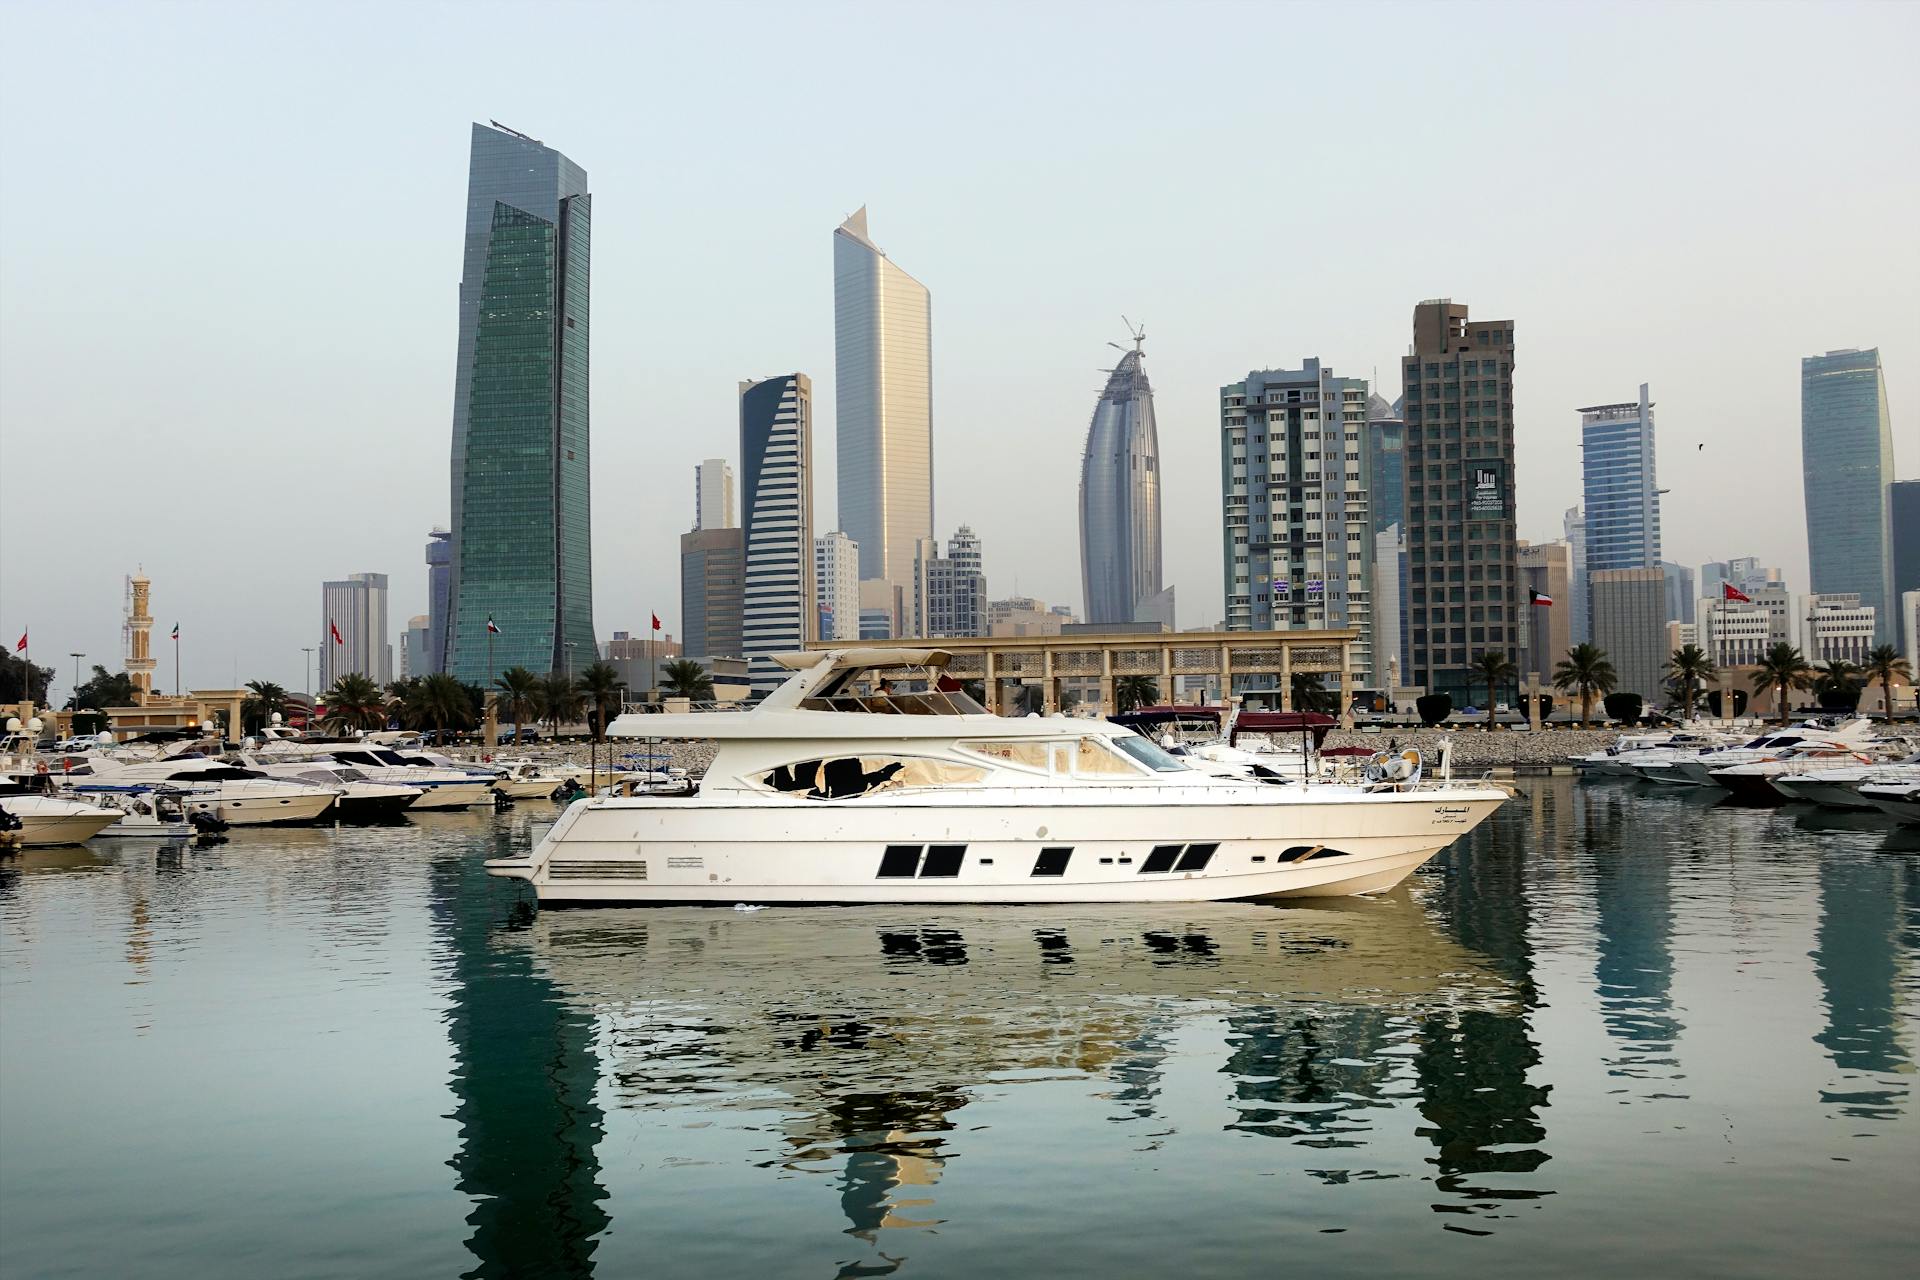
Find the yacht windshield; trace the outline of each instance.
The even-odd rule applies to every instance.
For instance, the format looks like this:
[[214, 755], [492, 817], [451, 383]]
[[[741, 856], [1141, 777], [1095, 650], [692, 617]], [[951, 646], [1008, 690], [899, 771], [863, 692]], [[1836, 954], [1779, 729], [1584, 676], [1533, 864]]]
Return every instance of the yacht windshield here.
[[1167, 772], [1184, 771], [1189, 767], [1142, 736], [1130, 735], [1110, 739], [1111, 744], [1145, 766], [1156, 771]]

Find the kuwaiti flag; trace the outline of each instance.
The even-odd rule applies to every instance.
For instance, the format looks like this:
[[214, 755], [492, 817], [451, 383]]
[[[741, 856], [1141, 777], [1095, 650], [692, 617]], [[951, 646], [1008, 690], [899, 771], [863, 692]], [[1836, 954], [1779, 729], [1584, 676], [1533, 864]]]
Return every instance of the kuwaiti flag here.
[[500, 634], [501, 630], [495, 623], [493, 619], [489, 615], [486, 625], [487, 632], [490, 634]]
[[1746, 594], [1731, 584], [1723, 581], [1722, 587], [1724, 600], [1728, 601], [1751, 602], [1751, 597]]
[[344, 644], [344, 640], [336, 625], [330, 620], [329, 623], [329, 628], [332, 641], [336, 644]]
[[1539, 606], [1552, 606], [1554, 602], [1551, 596], [1530, 587], [1529, 592], [1530, 605]]
[[176, 622], [173, 627], [171, 637], [172, 639], [177, 641], [180, 637], [180, 625]]

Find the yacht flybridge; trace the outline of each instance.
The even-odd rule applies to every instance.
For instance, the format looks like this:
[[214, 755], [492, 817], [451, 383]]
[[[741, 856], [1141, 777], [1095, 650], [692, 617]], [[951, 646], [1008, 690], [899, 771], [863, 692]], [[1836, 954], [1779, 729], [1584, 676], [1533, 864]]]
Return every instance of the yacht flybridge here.
[[943, 674], [950, 655], [941, 650], [858, 648], [780, 656], [794, 676], [746, 714], [626, 715], [613, 721], [609, 734], [627, 738], [713, 740], [718, 752], [694, 793], [576, 800], [530, 853], [487, 862], [491, 874], [529, 880], [542, 903], [763, 903], [1154, 902], [1337, 896], [1385, 891], [1491, 814], [1508, 796], [1492, 786], [1416, 784], [1405, 769], [1372, 784], [1287, 786], [1199, 773], [1122, 725], [1062, 717], [1001, 718], [986, 712]]

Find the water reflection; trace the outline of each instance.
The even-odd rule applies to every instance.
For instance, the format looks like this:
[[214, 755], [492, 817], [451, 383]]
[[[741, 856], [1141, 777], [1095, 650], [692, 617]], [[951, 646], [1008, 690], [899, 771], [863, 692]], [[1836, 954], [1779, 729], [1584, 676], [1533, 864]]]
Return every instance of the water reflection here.
[[736, 913], [690, 910], [543, 913], [524, 931], [496, 930], [494, 952], [536, 965], [538, 984], [562, 995], [573, 1017], [600, 1022], [612, 1107], [644, 1110], [697, 1097], [704, 1109], [775, 1113], [785, 1152], [767, 1164], [787, 1173], [832, 1172], [845, 1234], [871, 1248], [840, 1263], [844, 1275], [880, 1274], [900, 1264], [912, 1235], [946, 1220], [934, 1192], [948, 1163], [964, 1153], [956, 1114], [989, 1089], [1037, 1080], [1090, 1079], [1126, 1120], [1154, 1119], [1169, 1043], [1190, 1025], [1224, 1026], [1225, 1129], [1323, 1148], [1354, 1147], [1414, 1085], [1409, 1061], [1423, 1036], [1454, 1037], [1476, 1017], [1493, 1026], [1516, 1021], [1516, 987], [1482, 957], [1450, 938], [1411, 897], [1291, 911], [1248, 907], [1003, 909], [941, 915], [937, 926], [890, 908]]
[[1907, 1078], [1914, 1068], [1910, 1052], [1900, 1039], [1902, 967], [1899, 944], [1914, 878], [1911, 866], [1893, 858], [1834, 857], [1821, 862], [1818, 872], [1820, 916], [1812, 958], [1826, 1009], [1826, 1025], [1814, 1038], [1841, 1073], [1840, 1081], [1822, 1091], [1821, 1098], [1845, 1117], [1890, 1120], [1898, 1115], [1911, 1087]]
[[1652, 1099], [1685, 1097], [1672, 1086], [1683, 1077], [1676, 1050], [1683, 1026], [1674, 1013], [1672, 994], [1674, 967], [1671, 944], [1674, 921], [1671, 881], [1674, 850], [1643, 839], [1633, 830], [1635, 797], [1622, 787], [1596, 793], [1587, 814], [1585, 838], [1594, 851], [1591, 874], [1597, 925], [1596, 993], [1606, 1031], [1620, 1046], [1607, 1062], [1609, 1073], [1624, 1081], [1659, 1082], [1643, 1096]]

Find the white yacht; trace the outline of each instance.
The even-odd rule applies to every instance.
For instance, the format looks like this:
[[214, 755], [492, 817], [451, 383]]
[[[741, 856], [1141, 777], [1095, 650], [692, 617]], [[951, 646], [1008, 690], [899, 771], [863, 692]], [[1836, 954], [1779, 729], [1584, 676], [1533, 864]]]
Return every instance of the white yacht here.
[[1713, 748], [1666, 762], [1640, 766], [1636, 771], [1649, 780], [1679, 782], [1691, 785], [1715, 785], [1714, 772], [1740, 765], [1778, 758], [1785, 750], [1812, 743], [1822, 743], [1850, 748], [1859, 748], [1869, 741], [1870, 721], [1856, 720], [1832, 730], [1813, 726], [1774, 729], [1736, 747]]
[[0, 833], [0, 839], [25, 847], [35, 847], [79, 844], [99, 834], [120, 820], [120, 810], [39, 792], [27, 783], [10, 779], [0, 779]]
[[1771, 784], [1774, 778], [1805, 771], [1810, 768], [1869, 765], [1875, 760], [1858, 747], [1831, 742], [1809, 741], [1783, 749], [1775, 755], [1712, 769], [1710, 775], [1713, 781], [1740, 799], [1758, 803], [1778, 803], [1786, 797]]
[[1863, 783], [1859, 788], [1859, 794], [1876, 808], [1908, 824], [1920, 824], [1920, 781], [1904, 780], [1905, 781]]
[[302, 744], [275, 744], [270, 755], [264, 748], [258, 759], [285, 762], [300, 760], [326, 759], [355, 768], [367, 781], [415, 788], [423, 792], [409, 807], [413, 811], [463, 808], [493, 803], [492, 774], [458, 766], [450, 767], [416, 762], [412, 754], [390, 746], [362, 743], [306, 743]]
[[1814, 803], [1825, 807], [1871, 811], [1875, 806], [1859, 794], [1859, 786], [1868, 783], [1920, 782], [1920, 751], [1900, 760], [1859, 763], [1805, 768], [1770, 777], [1769, 781], [1774, 790], [1791, 800]]
[[529, 758], [495, 759], [491, 764], [497, 775], [491, 786], [496, 793], [510, 800], [551, 798], [564, 781], [558, 773], [547, 770]]
[[243, 764], [270, 777], [332, 788], [340, 794], [332, 816], [344, 822], [376, 822], [397, 818], [426, 794], [420, 787], [374, 781], [353, 766], [326, 759], [299, 761], [275, 761], [249, 752], [240, 757]]
[[163, 783], [179, 789], [187, 813], [208, 812], [233, 826], [301, 824], [315, 822], [334, 807], [340, 792], [332, 786], [272, 778], [263, 773], [204, 756], [189, 754], [149, 761], [130, 762], [103, 755], [85, 757], [63, 777], [67, 786], [80, 795], [148, 791]]
[[1660, 766], [1744, 741], [1747, 736], [1700, 730], [1678, 730], [1666, 735], [1637, 735], [1625, 737], [1604, 751], [1574, 758], [1573, 762], [1577, 770], [1592, 776], [1646, 777], [1647, 766]]
[[1001, 718], [985, 712], [943, 674], [949, 655], [938, 649], [853, 649], [785, 655], [778, 660], [795, 674], [749, 713], [622, 716], [609, 729], [617, 737], [714, 740], [718, 751], [697, 789], [687, 796], [605, 796], [575, 801], [529, 853], [488, 861], [490, 873], [530, 881], [541, 903], [769, 903], [1156, 902], [1336, 896], [1384, 891], [1493, 813], [1509, 792], [1486, 785], [1283, 786], [1203, 775], [1121, 725], [1066, 717]]

